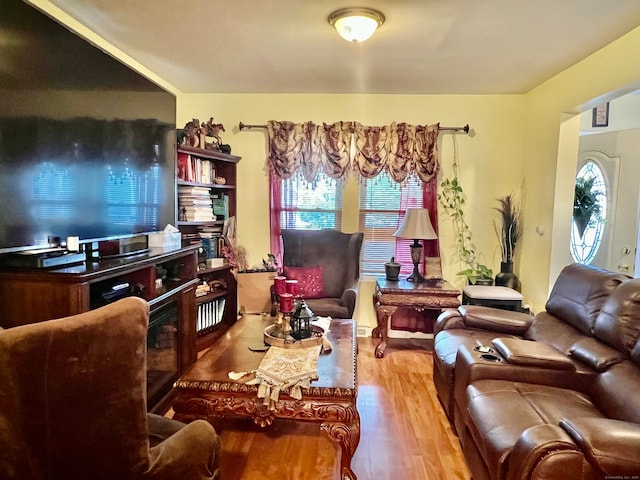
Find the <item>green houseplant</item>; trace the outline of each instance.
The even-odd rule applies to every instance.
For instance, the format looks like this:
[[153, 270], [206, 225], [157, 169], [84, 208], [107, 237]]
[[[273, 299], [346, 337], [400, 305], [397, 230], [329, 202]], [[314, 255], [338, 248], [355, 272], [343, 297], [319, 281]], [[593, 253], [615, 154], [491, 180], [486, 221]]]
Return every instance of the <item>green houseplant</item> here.
[[470, 228], [466, 222], [463, 207], [465, 203], [465, 195], [455, 173], [453, 178], [443, 180], [440, 185], [440, 190], [437, 196], [438, 200], [444, 211], [448, 215], [452, 222], [456, 249], [455, 256], [462, 264], [468, 267], [458, 272], [457, 275], [466, 277], [469, 284], [493, 284], [493, 273], [491, 269], [478, 261], [478, 254], [472, 242], [472, 236]]
[[598, 197], [601, 193], [594, 188], [595, 177], [583, 178], [576, 178], [575, 185], [573, 212], [573, 219], [581, 239], [587, 227], [592, 221], [600, 219], [601, 206], [598, 201]]

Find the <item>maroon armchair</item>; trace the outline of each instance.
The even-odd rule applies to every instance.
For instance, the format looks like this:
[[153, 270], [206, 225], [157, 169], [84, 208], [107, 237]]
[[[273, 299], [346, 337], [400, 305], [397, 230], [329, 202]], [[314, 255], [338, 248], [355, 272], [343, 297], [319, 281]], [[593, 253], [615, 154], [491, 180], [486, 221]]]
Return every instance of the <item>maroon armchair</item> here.
[[358, 281], [360, 273], [359, 266], [363, 237], [363, 233], [359, 232], [349, 234], [330, 229], [316, 230], [298, 230], [288, 229], [282, 231], [283, 249], [283, 273], [289, 278], [299, 279], [302, 296], [315, 315], [337, 318], [352, 318], [356, 302]]

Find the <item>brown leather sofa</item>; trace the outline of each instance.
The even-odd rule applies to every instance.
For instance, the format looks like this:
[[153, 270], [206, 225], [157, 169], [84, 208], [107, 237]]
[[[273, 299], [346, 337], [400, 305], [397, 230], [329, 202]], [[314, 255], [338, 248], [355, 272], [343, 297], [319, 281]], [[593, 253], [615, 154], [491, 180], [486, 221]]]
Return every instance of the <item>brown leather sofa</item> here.
[[434, 354], [434, 382], [442, 405], [453, 423], [474, 479], [591, 479], [640, 474], [640, 280], [575, 263], [562, 269], [543, 311], [532, 318], [527, 315], [484, 307], [466, 305], [443, 313], [436, 322]]

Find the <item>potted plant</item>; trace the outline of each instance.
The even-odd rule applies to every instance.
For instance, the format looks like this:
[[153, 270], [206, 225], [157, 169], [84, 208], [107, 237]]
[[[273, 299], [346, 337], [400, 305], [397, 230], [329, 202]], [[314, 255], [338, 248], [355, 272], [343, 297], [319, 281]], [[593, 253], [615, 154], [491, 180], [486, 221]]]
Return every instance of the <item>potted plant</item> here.
[[522, 212], [519, 203], [513, 194], [497, 199], [500, 207], [494, 208], [500, 213], [500, 224], [494, 223], [495, 230], [501, 247], [501, 271], [496, 277], [495, 281], [496, 285], [505, 286], [519, 290], [521, 285], [518, 278], [513, 272], [513, 262], [517, 244], [522, 235]]
[[576, 178], [575, 185], [573, 212], [573, 219], [581, 239], [587, 227], [592, 221], [600, 219], [601, 207], [597, 197], [602, 193], [594, 189], [594, 185], [595, 177], [586, 178]]
[[493, 285], [493, 274], [491, 268], [478, 262], [478, 255], [471, 240], [472, 236], [470, 229], [465, 219], [463, 206], [465, 203], [464, 193], [462, 188], [458, 181], [457, 174], [453, 178], [442, 181], [440, 185], [440, 190], [437, 196], [440, 203], [443, 208], [444, 212], [448, 215], [452, 222], [454, 233], [456, 251], [455, 256], [460, 262], [468, 267], [456, 274], [466, 277], [469, 284]]

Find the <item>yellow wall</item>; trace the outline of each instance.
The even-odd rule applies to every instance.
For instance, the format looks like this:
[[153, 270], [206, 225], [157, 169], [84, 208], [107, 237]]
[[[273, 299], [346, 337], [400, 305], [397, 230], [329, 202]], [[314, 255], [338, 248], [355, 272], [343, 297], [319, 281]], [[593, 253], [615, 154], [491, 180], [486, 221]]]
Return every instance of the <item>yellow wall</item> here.
[[[528, 193], [525, 218], [525, 227], [519, 271], [524, 287], [526, 296], [536, 310], [542, 309], [550, 288], [562, 266], [568, 250], [575, 169], [577, 160], [579, 121], [574, 115], [640, 87], [640, 64], [631, 60], [640, 56], [640, 27], [636, 29], [536, 88], [527, 94], [526, 133], [524, 147], [524, 169]], [[536, 234], [536, 226], [542, 231], [543, 235]]]
[[[264, 130], [238, 130], [239, 121], [249, 124], [263, 124], [270, 120], [333, 122], [340, 120], [353, 120], [370, 125], [384, 125], [394, 121], [416, 124], [432, 124], [438, 122], [444, 126], [459, 126], [469, 123], [472, 129], [471, 135], [442, 133], [439, 142], [443, 176], [451, 173], [454, 137], [457, 144], [457, 152], [464, 189], [469, 199], [467, 214], [478, 249], [485, 254], [487, 262], [497, 269], [499, 265], [499, 250], [493, 227], [495, 199], [517, 189], [522, 179], [522, 149], [524, 126], [520, 120], [525, 114], [523, 96], [470, 96], [357, 95], [179, 95], [177, 124], [181, 126], [193, 117], [203, 120], [213, 116], [216, 122], [222, 122], [227, 130], [222, 134], [223, 142], [231, 145], [233, 153], [242, 157], [238, 167], [238, 242], [248, 249], [250, 264], [257, 264], [269, 251], [268, 183], [265, 169], [266, 135]], [[445, 275], [461, 287], [462, 279], [454, 275], [460, 269], [458, 264], [452, 264], [451, 255], [452, 234], [449, 222], [441, 214], [440, 227], [441, 245]], [[344, 202], [345, 218], [344, 231], [358, 230], [358, 208], [357, 183], [351, 182]], [[370, 294], [363, 290], [367, 312], [359, 321], [373, 326]]]

